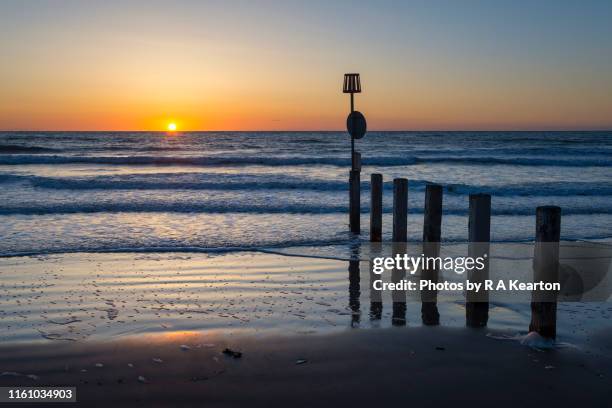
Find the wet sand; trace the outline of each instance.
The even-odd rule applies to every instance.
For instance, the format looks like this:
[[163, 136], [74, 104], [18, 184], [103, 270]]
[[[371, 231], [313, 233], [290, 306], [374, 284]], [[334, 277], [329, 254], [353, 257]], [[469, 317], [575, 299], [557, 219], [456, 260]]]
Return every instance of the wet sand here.
[[[311, 333], [334, 333], [353, 327], [369, 329], [388, 328], [395, 325], [421, 325], [421, 296], [409, 293], [400, 299], [407, 307], [397, 308], [391, 293], [377, 293], [370, 290], [372, 277], [367, 262], [355, 263], [341, 260], [252, 252], [233, 252], [224, 254], [180, 253], [81, 253], [33, 257], [0, 258], [0, 343], [109, 340], [128, 335], [174, 331], [193, 331], [208, 332], [222, 329], [231, 332], [298, 334]], [[559, 303], [558, 332], [559, 340], [585, 346], [594, 332], [609, 325], [612, 307], [609, 302], [583, 303]], [[488, 327], [494, 330], [505, 330], [514, 335], [524, 333], [528, 328], [530, 317], [529, 303], [515, 304], [491, 303]], [[442, 326], [465, 327], [465, 312], [463, 295], [438, 295], [440, 319]], [[299, 248], [299, 253], [317, 255], [321, 249]]]
[[[213, 406], [362, 406], [394, 403], [421, 406], [461, 405], [466, 404], [501, 406], [608, 406], [612, 381], [612, 359], [571, 349], [539, 351], [521, 345], [517, 342], [496, 340], [486, 336], [489, 330], [481, 330], [421, 327], [417, 328], [369, 330], [349, 330], [334, 334], [293, 336], [229, 335], [222, 331], [202, 333], [180, 332], [139, 336], [104, 342], [74, 342], [5, 346], [0, 349], [0, 364], [3, 370], [20, 373], [25, 376], [1, 376], [0, 383], [4, 386], [76, 385], [78, 402], [91, 406], [180, 406], [184, 405]], [[221, 353], [226, 348], [242, 352], [242, 358], [235, 358]], [[604, 337], [610, 341], [609, 331]]]
[[[344, 261], [252, 253], [219, 255], [171, 254], [70, 254], [61, 256], [6, 258], [0, 260], [0, 386], [77, 386], [77, 400], [84, 406], [300, 406], [364, 406], [396, 403], [423, 406], [467, 404], [503, 406], [608, 406], [612, 379], [612, 334], [609, 304], [559, 304], [559, 341], [574, 343], [577, 347], [538, 351], [519, 344], [518, 340], [493, 339], [514, 336], [527, 328], [529, 316], [524, 309], [492, 304], [488, 329], [465, 329], [465, 308], [454, 300], [439, 303], [442, 327], [421, 327], [420, 303], [408, 302], [404, 308], [396, 308], [390, 297], [375, 299], [369, 289], [369, 270]], [[239, 359], [222, 353], [225, 348], [243, 353]]]
[[99, 340], [146, 332], [223, 329], [237, 331], [279, 330], [297, 332], [317, 330], [325, 331], [342, 329], [349, 320], [347, 262], [251, 252], [237, 252], [228, 254], [168, 253], [82, 253], [34, 257], [0, 258], [0, 342], [62, 340]]

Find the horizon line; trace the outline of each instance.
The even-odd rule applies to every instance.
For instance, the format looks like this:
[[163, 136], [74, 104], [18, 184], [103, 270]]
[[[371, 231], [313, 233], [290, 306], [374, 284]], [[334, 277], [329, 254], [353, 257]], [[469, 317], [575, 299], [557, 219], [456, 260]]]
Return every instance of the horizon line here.
[[[172, 132], [165, 130], [116, 130], [111, 129], [97, 130], [88, 130], [84, 129], [78, 130], [46, 129], [0, 129], [0, 132], [72, 132], [76, 133], [81, 132], [97, 133], [110, 132], [125, 133], [129, 132], [136, 133], [173, 133], [177, 134], [184, 133], [201, 133], [224, 132], [260, 133], [267, 132], [271, 133], [304, 132], [325, 132], [329, 133], [348, 132], [345, 130], [331, 130], [327, 129], [309, 130], [306, 129], [298, 130], [293, 129], [259, 130], [179, 130]], [[395, 129], [376, 129], [368, 130], [368, 133], [375, 132], [472, 132], [612, 132], [612, 127], [608, 128], [581, 128], [559, 129], [550, 128], [536, 129], [440, 129], [405, 129], [401, 130]]]

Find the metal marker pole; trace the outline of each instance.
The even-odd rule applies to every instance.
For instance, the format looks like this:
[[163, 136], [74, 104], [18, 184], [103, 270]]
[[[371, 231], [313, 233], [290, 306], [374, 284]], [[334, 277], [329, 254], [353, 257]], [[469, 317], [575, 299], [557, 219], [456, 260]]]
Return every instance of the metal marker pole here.
[[347, 128], [351, 137], [351, 167], [349, 175], [349, 219], [350, 231], [356, 234], [360, 234], [360, 181], [361, 159], [355, 151], [355, 139], [360, 139], [365, 135], [367, 127], [363, 114], [354, 110], [354, 93], [361, 93], [361, 85], [358, 73], [347, 73], [344, 78], [343, 93], [350, 93], [350, 106], [351, 112], [347, 120]]
[[[351, 134], [351, 170], [355, 169], [354, 157], [355, 153], [355, 140], [353, 136]], [[351, 113], [355, 112], [354, 111], [354, 93], [352, 92], [350, 93], [350, 97]]]

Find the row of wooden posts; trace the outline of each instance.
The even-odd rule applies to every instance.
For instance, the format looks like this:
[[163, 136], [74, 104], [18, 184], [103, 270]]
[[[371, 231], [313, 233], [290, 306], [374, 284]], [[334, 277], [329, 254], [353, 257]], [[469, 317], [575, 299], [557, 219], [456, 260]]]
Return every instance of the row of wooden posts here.
[[[534, 281], [558, 282], [559, 249], [561, 210], [558, 206], [542, 206], [536, 208], [536, 220], [534, 254]], [[479, 256], [489, 251], [491, 219], [491, 196], [487, 194], [470, 194], [469, 202], [468, 242], [480, 244], [469, 249], [479, 252], [468, 254], [472, 256]], [[435, 184], [427, 184], [425, 192], [423, 236], [423, 243], [439, 243], [441, 239], [441, 231], [443, 186]], [[393, 181], [393, 218], [392, 241], [398, 243], [407, 242], [408, 190], [408, 179], [396, 177]], [[544, 337], [554, 339], [556, 335], [556, 295], [553, 301], [540, 301], [535, 294], [531, 304], [531, 321], [528, 331], [535, 331]], [[382, 242], [383, 186], [383, 175], [375, 173], [371, 175], [370, 242]], [[351, 191], [350, 204], [350, 223], [352, 232], [359, 233], [360, 204], [360, 179], [358, 171], [353, 170], [350, 175]], [[469, 298], [466, 304], [466, 321], [468, 326], [480, 327], [487, 325], [489, 305], [488, 301], [469, 302]], [[437, 307], [432, 315], [432, 305], [423, 303], [423, 321], [426, 323], [426, 314], [434, 317], [427, 318], [432, 324], [438, 324]], [[439, 245], [426, 245], [429, 251], [438, 251], [438, 253], [424, 254], [428, 256], [439, 256]], [[437, 280], [437, 270], [423, 278]], [[488, 266], [485, 275], [478, 278], [488, 279]]]

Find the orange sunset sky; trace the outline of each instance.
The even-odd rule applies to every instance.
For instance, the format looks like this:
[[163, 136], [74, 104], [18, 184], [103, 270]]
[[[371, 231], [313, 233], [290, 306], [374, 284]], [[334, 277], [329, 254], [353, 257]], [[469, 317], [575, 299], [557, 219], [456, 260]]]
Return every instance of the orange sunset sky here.
[[370, 129], [386, 130], [539, 129], [611, 129], [612, 121], [612, 2], [436, 2], [261, 2], [166, 2], [63, 1], [33, 2], [9, 1], [0, 3], [0, 130], [164, 130], [171, 121], [181, 130], [343, 130], [349, 98], [340, 92], [344, 72], [361, 72], [363, 93], [356, 97], [356, 107], [366, 114]]

